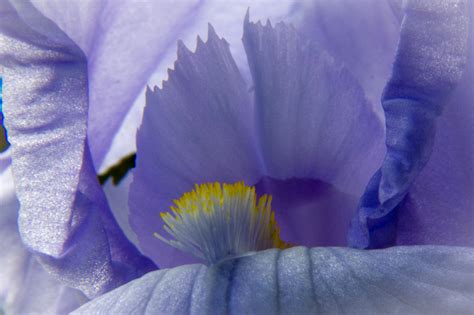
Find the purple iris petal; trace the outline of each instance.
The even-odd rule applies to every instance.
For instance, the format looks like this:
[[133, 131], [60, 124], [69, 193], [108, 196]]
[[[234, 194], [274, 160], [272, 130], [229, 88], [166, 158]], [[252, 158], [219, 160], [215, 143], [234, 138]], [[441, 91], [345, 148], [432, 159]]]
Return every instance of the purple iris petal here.
[[[397, 244], [436, 244], [464, 246], [474, 246], [474, 108], [473, 104], [474, 98], [474, 31], [470, 33], [470, 52], [467, 69], [451, 100], [446, 106], [437, 123], [437, 128], [433, 146], [433, 152], [426, 166], [410, 188], [406, 202], [402, 204], [399, 210], [399, 218], [397, 226]], [[474, 5], [471, 5], [471, 17], [474, 17]], [[471, 31], [473, 26], [471, 19]]]
[[347, 70], [317, 45], [306, 41], [299, 36], [294, 28], [281, 23], [275, 26], [250, 23], [247, 16], [244, 26], [244, 42], [254, 83], [257, 119], [256, 126], [264, 161], [265, 175], [280, 179], [286, 179], [295, 177], [317, 179], [336, 186], [340, 190], [357, 196], [361, 193], [370, 176], [379, 164], [383, 155], [383, 126], [367, 100], [362, 89]]
[[257, 128], [264, 159], [265, 172], [269, 177], [259, 182], [260, 191], [274, 195], [273, 206], [282, 229], [282, 238], [288, 242], [310, 246], [346, 245], [346, 235], [350, 220], [357, 203], [357, 196], [361, 193], [369, 177], [379, 164], [383, 154], [383, 128], [359, 85], [346, 69], [339, 64], [320, 47], [307, 43], [290, 27], [279, 23], [275, 28], [246, 22], [244, 29], [244, 41], [254, 81], [257, 112]]
[[302, 26], [304, 34], [321, 44], [329, 53], [344, 64], [360, 83], [369, 99], [379, 110], [381, 97], [383, 88], [390, 75], [391, 68], [399, 36], [399, 21], [393, 11], [389, 0], [360, 0], [356, 1], [336, 0], [317, 0], [312, 2], [311, 8], [307, 10]]
[[[361, 201], [360, 208], [353, 221], [353, 227], [349, 236], [351, 245], [364, 248], [383, 247], [396, 244], [396, 228], [397, 208], [403, 200], [412, 184], [428, 161], [433, 147], [437, 119], [460, 78], [465, 67], [468, 48], [469, 18], [468, 14], [470, 3], [466, 1], [407, 1], [399, 46], [392, 76], [386, 88], [382, 102], [385, 110], [387, 137], [387, 154], [380, 170], [374, 175]], [[429, 211], [450, 211], [449, 207], [440, 210], [439, 205]], [[450, 218], [441, 214], [432, 218]], [[438, 177], [431, 177], [436, 181], [446, 180]], [[410, 214], [406, 211], [398, 213], [402, 216]], [[441, 190], [436, 194], [444, 194]], [[421, 219], [426, 222], [431, 220]]]
[[80, 291], [66, 287], [47, 273], [32, 254], [28, 252], [21, 240], [18, 230], [17, 221], [19, 203], [16, 197], [11, 170], [11, 164], [10, 151], [0, 153], [0, 253], [0, 303], [6, 313], [19, 314], [44, 313], [57, 314], [65, 314], [75, 309], [88, 300]]
[[9, 1], [0, 0], [0, 38], [5, 45], [0, 45], [0, 63], [4, 68], [4, 103], [3, 108], [12, 148], [12, 164], [17, 193], [21, 206], [19, 217], [19, 227], [23, 242], [36, 253], [47, 270], [55, 274], [67, 284], [79, 288], [89, 296], [94, 296], [117, 286], [154, 268], [153, 264], [141, 255], [125, 237], [112, 216], [97, 180], [95, 170], [92, 164], [86, 138], [88, 94], [87, 85], [87, 62], [81, 50], [52, 23], [26, 2], [16, 2], [14, 8]]
[[189, 265], [152, 272], [84, 305], [73, 314], [128, 314], [132, 313], [147, 314], [368, 314], [470, 314], [473, 308], [474, 280], [473, 265], [474, 249], [455, 247], [431, 246], [409, 246], [377, 250], [358, 250], [346, 248], [319, 247], [313, 248], [296, 247], [285, 250], [272, 249], [226, 261], [213, 266]]
[[219, 40], [211, 28], [207, 44], [199, 40], [196, 53], [191, 53], [183, 45], [179, 45], [177, 62], [162, 90], [149, 91], [142, 125], [138, 134], [137, 167], [130, 194], [131, 223], [139, 238], [141, 247], [163, 267], [173, 266], [194, 260], [154, 238], [152, 233], [164, 231], [159, 212], [167, 211], [173, 200], [192, 189], [194, 184], [213, 181], [228, 182], [244, 181], [249, 185], [258, 184], [259, 192], [274, 194], [277, 216], [282, 220], [283, 233], [288, 239], [298, 244], [315, 245], [343, 245], [353, 210], [368, 178], [379, 164], [383, 154], [383, 128], [361, 88], [348, 72], [319, 47], [308, 44], [298, 36], [293, 28], [278, 23], [276, 28], [251, 23], [247, 20], [245, 24], [244, 41], [254, 82], [254, 101], [241, 77], [223, 40]]
[[161, 267], [167, 267], [189, 261], [189, 256], [165, 244], [154, 237], [152, 233], [165, 231], [159, 213], [169, 210], [173, 199], [179, 198], [183, 193], [192, 190], [195, 184], [213, 181], [232, 182], [243, 180], [249, 183], [255, 183], [260, 176], [259, 160], [253, 137], [254, 129], [251, 98], [247, 88], [233, 60], [226, 42], [218, 37], [210, 26], [208, 40], [205, 44], [199, 38], [196, 53], [191, 53], [184, 45], [179, 44], [178, 57], [173, 70], [169, 72], [169, 80], [163, 83], [163, 88], [148, 92], [147, 101], [142, 123], [137, 136], [137, 165], [130, 193], [130, 219], [132, 227], [137, 234], [143, 251], [158, 262]]
[[190, 25], [197, 15], [201, 2], [197, 1], [80, 1], [33, 1], [34, 5], [46, 16], [56, 23], [84, 52], [88, 59], [90, 103], [88, 122], [88, 131], [90, 146], [95, 166], [99, 169], [117, 131], [130, 108], [170, 46], [175, 43], [177, 35]]

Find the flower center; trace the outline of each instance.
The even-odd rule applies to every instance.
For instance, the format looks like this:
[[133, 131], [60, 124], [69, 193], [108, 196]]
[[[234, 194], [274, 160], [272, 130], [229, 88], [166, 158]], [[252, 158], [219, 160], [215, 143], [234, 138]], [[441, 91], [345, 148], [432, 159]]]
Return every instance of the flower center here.
[[194, 190], [184, 194], [181, 198], [174, 200], [175, 206], [170, 207], [173, 214], [164, 211], [160, 214], [165, 223], [164, 227], [168, 234], [174, 237], [174, 240], [168, 240], [155, 232], [156, 237], [174, 247], [192, 254], [207, 261], [212, 264], [226, 258], [241, 255], [249, 252], [273, 248], [286, 248], [290, 245], [281, 240], [278, 226], [275, 220], [274, 212], [270, 209], [272, 197], [268, 195], [261, 196], [257, 202], [255, 187], [246, 186], [243, 182], [232, 184], [221, 184], [216, 182], [196, 185]]

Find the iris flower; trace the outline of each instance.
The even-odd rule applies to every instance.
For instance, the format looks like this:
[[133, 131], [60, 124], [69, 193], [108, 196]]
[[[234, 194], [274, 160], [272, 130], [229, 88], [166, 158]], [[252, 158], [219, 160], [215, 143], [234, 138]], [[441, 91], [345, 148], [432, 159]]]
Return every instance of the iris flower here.
[[[85, 127], [95, 119], [89, 108], [86, 60], [92, 58], [57, 27], [26, 2], [13, 6], [2, 0], [0, 61], [4, 67], [5, 113], [11, 148], [13, 174], [20, 203], [19, 226], [22, 239], [35, 258], [60, 286], [73, 287], [92, 299], [77, 313], [132, 312], [190, 313], [425, 312], [467, 312], [473, 308], [472, 194], [472, 109], [469, 105], [473, 72], [472, 5], [466, 1], [407, 1], [403, 6], [373, 5], [393, 18], [393, 29], [401, 25], [397, 52], [382, 98], [383, 113], [375, 104], [386, 68], [372, 65], [366, 58], [381, 55], [383, 61], [391, 58], [380, 52], [361, 53], [360, 45], [338, 47], [337, 35], [344, 34], [344, 26], [326, 31], [323, 10], [315, 10], [299, 31], [285, 24], [254, 24], [245, 18], [243, 40], [250, 70], [240, 72], [225, 41], [210, 26], [206, 43], [199, 39], [195, 53], [179, 43], [178, 58], [162, 88], [148, 89], [142, 123], [137, 136], [137, 163], [129, 198], [131, 226], [137, 235], [142, 253], [127, 239], [113, 217], [94, 171], [105, 155], [88, 146], [97, 131]], [[207, 259], [210, 266], [191, 264], [192, 258], [169, 244]], [[305, 26], [313, 33], [311, 43], [304, 40]], [[160, 216], [176, 199], [174, 212]], [[359, 249], [320, 246], [348, 245]], [[328, 15], [336, 18], [340, 12], [328, 10]], [[363, 70], [373, 70], [375, 79]], [[253, 204], [261, 197], [261, 206]]]

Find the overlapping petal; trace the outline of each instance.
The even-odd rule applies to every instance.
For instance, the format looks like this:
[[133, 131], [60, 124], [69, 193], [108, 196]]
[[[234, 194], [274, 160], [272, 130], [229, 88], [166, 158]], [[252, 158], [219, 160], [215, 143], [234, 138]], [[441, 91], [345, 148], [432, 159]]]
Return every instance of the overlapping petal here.
[[[294, 29], [283, 24], [274, 27], [250, 23], [247, 18], [244, 28], [244, 41], [254, 82], [253, 91], [255, 97], [253, 102], [225, 44], [217, 38], [211, 27], [208, 43], [204, 44], [199, 40], [195, 55], [180, 45], [177, 62], [162, 90], [150, 91], [142, 125], [138, 137], [138, 166], [134, 183], [131, 190], [131, 220], [143, 249], [164, 267], [178, 265], [185, 256], [177, 251], [159, 243], [153, 237], [153, 232], [162, 230], [162, 222], [157, 212], [167, 211], [173, 200], [192, 189], [194, 184], [211, 181], [232, 182], [242, 180], [251, 185], [256, 184], [261, 193], [282, 194], [274, 197], [274, 207], [282, 228], [282, 234], [287, 241], [310, 245], [344, 245], [346, 232], [358, 199], [350, 197], [359, 195], [383, 155], [383, 129], [381, 123], [357, 82], [347, 71], [319, 47], [307, 43], [300, 38]], [[288, 180], [295, 178], [311, 181], [321, 181], [316, 186], [322, 195], [288, 201], [289, 192], [276, 188], [270, 191], [263, 178]], [[303, 222], [330, 222], [332, 232], [323, 237], [325, 229], [298, 228], [298, 223]]]
[[153, 265], [149, 260], [141, 256], [125, 237], [112, 216], [97, 180], [86, 140], [86, 129], [88, 109], [87, 62], [81, 50], [54, 24], [27, 2], [13, 2], [2, 0], [0, 4], [0, 63], [3, 67], [4, 91], [4, 103], [3, 108], [12, 148], [13, 169], [18, 197], [20, 201], [19, 228], [25, 244], [36, 252], [45, 267], [69, 285], [81, 289], [90, 297], [113, 288], [152, 269]]
[[359, 314], [469, 314], [474, 306], [474, 279], [473, 266], [474, 250], [460, 247], [413, 246], [370, 251], [341, 248], [313, 248], [297, 247], [283, 251], [272, 249], [230, 260], [213, 266], [189, 265], [150, 273], [81, 307], [74, 314], [102, 314], [127, 313], [154, 314], [158, 313], [177, 314], [185, 313], [198, 314], [338, 314], [342, 313]]
[[[382, 102], [384, 107], [386, 122], [386, 135], [387, 154], [380, 169], [371, 180], [361, 201], [359, 210], [353, 221], [352, 229], [349, 236], [351, 245], [357, 247], [383, 247], [393, 245], [396, 241], [397, 208], [405, 197], [410, 187], [428, 161], [433, 148], [437, 120], [461, 77], [466, 65], [468, 49], [469, 19], [469, 1], [407, 1], [397, 56], [391, 78], [387, 85]], [[449, 204], [447, 209], [433, 208], [428, 211], [450, 211]], [[438, 177], [433, 179], [437, 181], [447, 180]], [[399, 212], [400, 216], [410, 214]], [[432, 218], [441, 218], [438, 214]], [[434, 194], [442, 194], [441, 190]], [[442, 215], [445, 219], [450, 217]]]
[[247, 16], [244, 26], [244, 42], [254, 83], [257, 118], [257, 131], [264, 160], [265, 174], [280, 179], [286, 179], [292, 177], [318, 179], [334, 185], [343, 191], [357, 195], [362, 191], [370, 175], [376, 168], [383, 153], [383, 127], [366, 98], [361, 87], [345, 68], [314, 43], [308, 43], [298, 35], [295, 29], [280, 22], [275, 26], [250, 23]]
[[[240, 52], [239, 45], [235, 45], [241, 36], [240, 18], [250, 5], [255, 13], [265, 12], [265, 16], [278, 16], [290, 14], [296, 2], [286, 1], [269, 6], [269, 1], [256, 3], [249, 1], [238, 1], [230, 3], [201, 1], [107, 1], [74, 0], [66, 2], [53, 0], [49, 1], [31, 0], [38, 10], [57, 24], [85, 53], [89, 60], [89, 73], [91, 90], [89, 128], [91, 150], [96, 168], [103, 170], [134, 149], [133, 140], [137, 125], [132, 117], [126, 121], [129, 126], [121, 126], [124, 132], [117, 137], [117, 133], [135, 100], [144, 103], [144, 98], [138, 99], [147, 81], [160, 82], [163, 78], [163, 71], [175, 58], [174, 42], [181, 37], [188, 43], [212, 21], [216, 26], [225, 30], [227, 39], [231, 39], [234, 51]], [[237, 53], [239, 64], [244, 64], [245, 53]], [[137, 109], [131, 116], [137, 117], [143, 105], [136, 104]], [[113, 153], [108, 151], [115, 139]], [[134, 40], [132, 44], [123, 38]], [[105, 118], [108, 124], [102, 123]], [[151, 50], [150, 43], [154, 44]]]
[[[195, 48], [195, 40], [198, 35], [205, 36], [207, 30], [208, 24], [212, 24], [221, 37], [225, 38], [229, 44], [229, 48], [236, 63], [245, 79], [250, 79], [246, 54], [242, 42], [242, 17], [245, 16], [246, 11], [250, 9], [253, 19], [264, 19], [279, 20], [284, 19], [289, 22], [301, 22], [303, 16], [307, 13], [310, 8], [310, 2], [295, 0], [280, 1], [264, 0], [257, 1], [249, 0], [236, 0], [229, 2], [223, 2], [219, 0], [210, 0], [203, 2], [196, 16], [193, 24], [187, 29], [179, 34], [179, 38], [183, 41], [185, 45], [191, 49]], [[170, 46], [167, 56], [163, 60], [157, 70], [151, 78], [149, 84], [160, 86], [163, 79], [167, 77], [167, 69], [176, 59], [176, 51], [174, 46]]]
[[474, 96], [474, 20], [474, 5], [471, 4], [471, 14], [470, 53], [466, 70], [460, 83], [438, 121], [433, 146], [433, 151], [427, 164], [413, 184], [409, 191], [406, 202], [400, 206], [397, 228], [397, 244], [435, 244], [465, 246], [474, 246], [474, 108], [473, 104]]
[[[380, 81], [363, 72], [367, 57], [358, 65], [351, 55], [327, 43], [330, 53], [350, 65], [347, 71], [322, 49], [304, 44], [291, 28], [279, 23], [275, 28], [246, 23], [244, 40], [254, 81], [254, 103], [225, 43], [210, 29], [208, 43], [199, 42], [195, 54], [180, 45], [179, 59], [162, 90], [148, 91], [145, 119], [137, 145], [147, 152], [139, 165], [131, 201], [133, 224], [147, 253], [162, 257], [163, 266], [177, 264], [183, 257], [153, 239], [153, 232], [162, 230], [158, 212], [166, 210], [173, 200], [197, 183], [212, 181], [232, 182], [243, 179], [252, 184], [262, 178], [322, 180], [349, 194], [358, 194], [381, 157], [380, 140], [384, 131], [352, 74], [367, 88], [372, 99], [377, 97]], [[139, 39], [139, 51], [130, 51], [120, 39], [132, 23], [141, 32], [153, 22], [138, 16], [146, 10], [153, 11], [155, 3], [122, 4], [78, 2], [67, 8], [71, 12], [80, 7], [77, 24], [64, 19], [58, 23], [77, 45], [27, 2], [0, 1], [0, 59], [8, 85], [6, 112], [15, 154], [14, 165], [22, 207], [20, 220], [21, 234], [49, 271], [93, 297], [155, 268], [127, 240], [113, 218], [97, 180], [87, 140], [86, 120], [91, 123], [92, 151], [96, 165], [100, 165], [116, 130], [165, 48], [142, 55], [150, 38], [164, 45], [174, 38], [173, 32], [157, 33]], [[455, 119], [459, 122], [433, 141], [435, 120], [461, 75], [466, 52], [466, 1], [408, 1], [397, 62], [383, 100], [387, 119], [387, 154], [383, 165], [369, 184], [351, 235], [352, 245], [362, 247], [386, 246], [395, 243], [439, 243], [471, 245], [472, 199], [468, 199], [473, 176], [458, 166], [459, 158], [472, 162], [472, 144], [464, 135], [472, 130], [472, 116], [467, 101], [472, 74], [467, 73], [454, 101], [459, 107], [445, 113], [440, 121], [443, 126]], [[415, 247], [366, 252], [342, 249], [314, 249], [296, 248], [282, 252], [274, 250], [238, 259], [216, 267], [191, 266], [151, 273], [86, 306], [85, 312], [129, 311], [129, 306], [147, 312], [208, 311], [216, 307], [224, 312], [280, 311], [287, 314], [302, 311], [335, 311], [380, 312], [389, 307], [401, 312], [468, 311], [473, 307], [472, 250], [463, 248]], [[26, 264], [32, 273], [23, 279], [26, 289], [16, 294], [20, 299], [33, 295], [32, 307], [51, 297], [45, 286], [62, 289], [54, 279], [49, 286], [41, 266], [33, 259]], [[381, 67], [370, 68], [379, 78], [386, 75], [386, 51], [392, 49], [394, 28], [388, 28], [387, 45], [370, 57], [381, 61]], [[87, 73], [85, 59], [77, 44], [87, 52], [93, 88], [92, 104], [121, 104], [117, 108], [94, 106], [87, 117]], [[71, 290], [67, 289], [52, 309], [63, 311], [69, 306]], [[113, 88], [125, 87], [129, 81], [117, 80], [116, 71], [129, 72], [134, 83], [115, 94]], [[107, 132], [98, 133], [101, 115], [113, 117]], [[83, 36], [95, 28], [117, 30], [94, 37]], [[122, 47], [125, 65], [110, 56]], [[145, 66], [131, 69], [131, 61], [143, 56]], [[54, 13], [46, 2], [35, 2], [42, 12]], [[178, 16], [200, 5], [175, 7]], [[190, 21], [186, 20], [168, 24], [181, 30]], [[26, 259], [21, 251], [12, 251], [18, 261]], [[396, 209], [400, 209], [398, 231], [395, 235]], [[91, 20], [81, 20], [84, 12], [93, 12]], [[443, 162], [454, 170], [448, 173], [438, 165]], [[401, 203], [414, 180], [409, 200]], [[451, 216], [442, 211], [444, 206], [452, 207]], [[15, 311], [27, 311], [31, 304], [26, 304]], [[435, 154], [422, 171], [433, 148]], [[421, 299], [437, 302], [414, 304]], [[345, 25], [334, 34], [345, 33]], [[447, 198], [438, 193], [445, 188]], [[425, 177], [415, 180], [420, 171]], [[257, 294], [248, 295], [251, 287]], [[31, 283], [47, 284], [32, 287]], [[18, 204], [8, 202], [12, 209]]]
[[19, 204], [15, 194], [11, 165], [10, 151], [0, 153], [0, 253], [0, 301], [0, 309], [12, 314], [48, 313], [53, 314], [65, 314], [75, 309], [88, 300], [80, 291], [78, 291], [64, 286], [45, 271], [32, 254], [27, 251], [19, 235], [17, 220]]
[[299, 36], [295, 29], [280, 23], [275, 26], [250, 23], [247, 18], [244, 28], [244, 41], [254, 82], [257, 122], [257, 134], [262, 151], [266, 177], [258, 183], [257, 188], [260, 192], [273, 195], [273, 205], [283, 238], [290, 243], [311, 246], [345, 246], [347, 230], [359, 196], [370, 176], [379, 164], [384, 153], [382, 124], [357, 81], [345, 67], [314, 42], [308, 42]]
[[[180, 40], [193, 51], [196, 44], [196, 36], [201, 35], [205, 39], [208, 23], [212, 24], [219, 33], [229, 44], [229, 48], [236, 63], [245, 79], [250, 79], [246, 54], [241, 43], [242, 33], [242, 18], [250, 6], [253, 18], [267, 18], [279, 20], [283, 18], [287, 21], [297, 22], [307, 10], [310, 2], [297, 0], [276, 1], [270, 0], [237, 0], [231, 1], [208, 0], [199, 2], [199, 8], [180, 18], [186, 19], [189, 23], [189, 27], [172, 30], [176, 40]], [[116, 162], [117, 156], [121, 158], [126, 153], [136, 152], [135, 134], [140, 124], [145, 102], [145, 91], [143, 91], [136, 100], [124, 123], [115, 137], [111, 149], [102, 165], [111, 165]], [[173, 41], [164, 54], [153, 74], [148, 80], [148, 86], [161, 86], [163, 80], [167, 79], [167, 70], [176, 59], [176, 45]], [[157, 12], [148, 11], [140, 13], [152, 15], [154, 19], [160, 18], [161, 14], [169, 14], [161, 10]], [[151, 32], [155, 31], [152, 27]]]
[[185, 255], [154, 238], [153, 233], [163, 231], [163, 222], [159, 216], [160, 212], [167, 211], [172, 204], [173, 199], [179, 198], [183, 193], [192, 190], [195, 184], [214, 181], [227, 182], [245, 181], [254, 184], [260, 175], [259, 160], [253, 136], [254, 132], [252, 103], [245, 83], [229, 51], [228, 44], [217, 36], [210, 25], [207, 43], [199, 39], [195, 53], [190, 52], [181, 42], [178, 48], [178, 59], [162, 89], [149, 90], [142, 123], [137, 136], [137, 165], [130, 193], [131, 224], [137, 234], [144, 252], [157, 260], [161, 267], [179, 264]]
[[88, 61], [90, 92], [90, 105], [88, 121], [88, 136], [95, 166], [99, 169], [116, 133], [132, 105], [168, 49], [176, 40], [178, 34], [192, 24], [201, 5], [201, 1], [84, 1], [80, 0], [70, 1], [41, 1], [32, 1], [38, 9], [57, 24], [86, 54]]
[[306, 11], [300, 28], [303, 34], [317, 42], [329, 52], [334, 58], [343, 63], [362, 86], [368, 98], [381, 113], [380, 100], [384, 86], [389, 78], [399, 36], [399, 21], [393, 10], [392, 0], [360, 0], [356, 1], [338, 0], [331, 1], [321, 0], [311, 1], [311, 5]]

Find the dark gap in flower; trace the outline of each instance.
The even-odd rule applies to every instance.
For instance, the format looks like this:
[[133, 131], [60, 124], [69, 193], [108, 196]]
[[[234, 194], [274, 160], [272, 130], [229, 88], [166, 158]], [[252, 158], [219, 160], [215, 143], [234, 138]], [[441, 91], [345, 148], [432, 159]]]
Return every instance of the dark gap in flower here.
[[10, 145], [7, 139], [7, 132], [3, 125], [3, 121], [4, 119], [2, 109], [3, 102], [2, 95], [2, 79], [0, 76], [0, 153], [5, 151], [9, 146]]
[[320, 180], [308, 178], [298, 178], [278, 179], [266, 176], [262, 178], [255, 185], [258, 197], [264, 194], [272, 195], [272, 208], [275, 213], [276, 220], [281, 228], [281, 240], [293, 244], [311, 247], [318, 246], [347, 246], [347, 231], [354, 214], [358, 201], [357, 197], [341, 191], [331, 184]]
[[[7, 132], [3, 125], [3, 114], [4, 113], [0, 112], [0, 153], [6, 151], [9, 146], [10, 145], [7, 139]], [[1, 102], [1, 97], [0, 99], [0, 104]]]
[[135, 168], [136, 154], [137, 153], [133, 153], [123, 158], [116, 164], [111, 167], [104, 173], [98, 175], [98, 179], [101, 185], [105, 184], [109, 178], [112, 178], [113, 185], [117, 186], [121, 181], [126, 176], [130, 169]]

